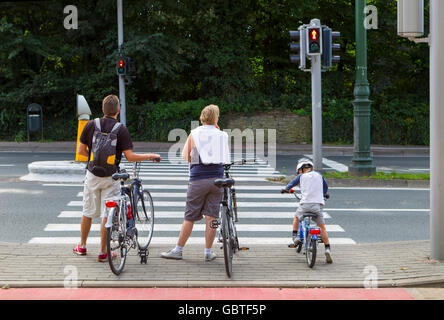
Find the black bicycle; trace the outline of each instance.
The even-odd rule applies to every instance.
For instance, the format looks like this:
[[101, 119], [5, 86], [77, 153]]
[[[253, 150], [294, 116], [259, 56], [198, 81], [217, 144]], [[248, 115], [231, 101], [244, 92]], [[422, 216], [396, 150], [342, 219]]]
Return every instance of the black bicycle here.
[[231, 178], [230, 170], [232, 165], [242, 165], [248, 162], [255, 162], [255, 160], [247, 160], [243, 159], [243, 160], [233, 162], [229, 164], [224, 164], [224, 173], [225, 177], [222, 179], [216, 179], [213, 183], [217, 186], [224, 189], [224, 194], [221, 203], [220, 216], [220, 222], [216, 221], [219, 228], [219, 237], [218, 241], [223, 243], [224, 260], [226, 272], [228, 277], [232, 277], [232, 260], [233, 256], [237, 250], [240, 250], [238, 238], [235, 223], [238, 222], [237, 209], [236, 194], [234, 186], [235, 180]]
[[[129, 174], [124, 169], [119, 173], [115, 173], [112, 177], [113, 180], [120, 180], [121, 188], [121, 198], [117, 201], [108, 201], [106, 205], [110, 210], [106, 226], [107, 230], [107, 251], [109, 264], [111, 269], [114, 274], [119, 275], [123, 270], [129, 250], [138, 248], [138, 253], [141, 263], [147, 263], [148, 247], [151, 241], [154, 227], [154, 207], [152, 198], [149, 191], [143, 189], [141, 178], [139, 180], [140, 162], [136, 162], [133, 167], [134, 177], [130, 185], [125, 186], [125, 182], [130, 178]], [[157, 158], [153, 160], [160, 163], [160, 158]]]

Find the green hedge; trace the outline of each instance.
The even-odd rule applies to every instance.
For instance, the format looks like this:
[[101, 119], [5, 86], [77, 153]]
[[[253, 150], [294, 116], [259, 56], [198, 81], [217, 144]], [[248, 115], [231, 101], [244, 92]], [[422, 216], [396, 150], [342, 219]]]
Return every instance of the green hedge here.
[[[228, 100], [216, 98], [191, 100], [179, 102], [162, 102], [156, 103], [148, 102], [143, 105], [127, 106], [127, 124], [134, 141], [167, 141], [168, 134], [172, 129], [181, 128], [189, 132], [192, 121], [198, 121], [202, 108], [209, 104], [217, 104], [220, 108], [221, 114], [219, 123], [221, 127], [225, 127], [224, 116], [232, 112], [248, 115], [252, 115], [259, 112], [281, 109], [289, 110], [303, 116], [311, 116], [311, 107], [305, 96], [283, 95], [276, 97], [254, 94], [256, 95], [233, 98]], [[429, 105], [423, 102], [416, 103], [408, 97], [402, 100], [397, 98], [391, 100], [379, 99], [372, 102], [371, 113], [371, 128], [372, 144], [429, 145]], [[323, 98], [323, 141], [327, 143], [334, 143], [353, 144], [353, 106], [350, 100], [345, 99]], [[52, 114], [44, 114], [44, 141], [59, 140], [75, 140], [77, 132], [77, 121], [73, 111], [62, 115]], [[3, 128], [0, 139], [5, 140], [26, 141], [26, 110], [21, 115], [3, 110], [0, 113], [0, 124]], [[95, 112], [91, 118], [102, 116]], [[36, 135], [36, 140], [41, 136]]]

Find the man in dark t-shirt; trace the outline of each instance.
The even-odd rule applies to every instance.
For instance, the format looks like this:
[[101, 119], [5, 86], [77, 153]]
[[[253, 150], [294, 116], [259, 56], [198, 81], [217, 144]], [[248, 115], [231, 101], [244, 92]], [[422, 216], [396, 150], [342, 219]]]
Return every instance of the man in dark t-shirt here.
[[[86, 243], [92, 223], [92, 218], [102, 218], [100, 231], [101, 235], [100, 250], [98, 258], [99, 263], [109, 260], [106, 253], [106, 230], [105, 226], [107, 219], [107, 214], [105, 205], [105, 201], [118, 199], [120, 195], [120, 191], [119, 182], [112, 180], [111, 176], [101, 177], [94, 175], [91, 171], [87, 170], [85, 179], [83, 197], [83, 207], [81, 225], [81, 240], [79, 244], [74, 247], [73, 252], [79, 255], [86, 255]], [[160, 155], [148, 153], [138, 154], [133, 152], [133, 144], [128, 130], [124, 125], [120, 125], [117, 135], [116, 154], [116, 164], [119, 165], [123, 153], [128, 161], [139, 161], [161, 159]], [[100, 127], [102, 132], [109, 133], [117, 122], [117, 117], [120, 111], [118, 98], [114, 95], [109, 95], [103, 100], [102, 107], [104, 117], [100, 119]], [[86, 124], [80, 138], [78, 153], [89, 158], [95, 128], [95, 124], [93, 120]]]

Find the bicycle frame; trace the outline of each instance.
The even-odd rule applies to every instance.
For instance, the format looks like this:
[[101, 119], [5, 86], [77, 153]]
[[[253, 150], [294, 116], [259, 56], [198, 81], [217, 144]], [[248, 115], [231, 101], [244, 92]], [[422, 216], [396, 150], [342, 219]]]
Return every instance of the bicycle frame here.
[[[309, 242], [310, 237], [312, 240], [317, 241], [319, 240], [318, 232], [317, 232], [319, 229], [315, 227], [313, 228], [311, 225], [311, 219], [310, 217], [306, 217], [300, 221], [300, 238], [303, 242], [304, 246], [305, 251], [306, 250]], [[313, 234], [311, 233], [314, 232]]]

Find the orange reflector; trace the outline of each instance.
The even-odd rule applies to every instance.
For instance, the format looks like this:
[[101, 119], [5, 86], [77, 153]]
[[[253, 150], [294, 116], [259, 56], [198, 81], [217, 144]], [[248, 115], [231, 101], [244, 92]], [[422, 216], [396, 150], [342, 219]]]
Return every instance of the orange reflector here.
[[117, 203], [113, 201], [108, 201], [110, 202], [106, 202], [106, 207], [111, 208], [112, 208], [116, 207]]

